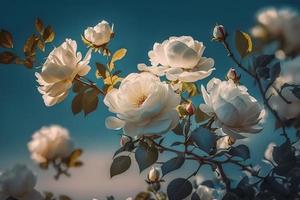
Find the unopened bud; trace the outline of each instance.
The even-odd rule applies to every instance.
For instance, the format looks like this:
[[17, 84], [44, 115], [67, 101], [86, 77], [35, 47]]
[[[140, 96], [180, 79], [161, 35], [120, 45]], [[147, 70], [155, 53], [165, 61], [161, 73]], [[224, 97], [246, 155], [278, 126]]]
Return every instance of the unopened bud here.
[[123, 135], [120, 140], [120, 144], [122, 147], [126, 145], [125, 144], [131, 141], [131, 138], [127, 136]]
[[238, 76], [236, 71], [234, 70], [236, 69], [230, 68], [226, 76], [226, 79], [229, 80], [233, 80], [234, 83], [238, 83], [240, 79], [240, 77]]
[[190, 103], [186, 105], [186, 110], [189, 115], [193, 115], [195, 112], [195, 108], [193, 104], [191, 103]]
[[159, 168], [153, 167], [152, 167], [149, 172], [148, 175], [148, 180], [151, 182], [158, 182], [160, 178], [160, 172]]
[[224, 41], [226, 39], [227, 35], [227, 34], [223, 25], [217, 25], [214, 27], [213, 34], [213, 39], [217, 41]]

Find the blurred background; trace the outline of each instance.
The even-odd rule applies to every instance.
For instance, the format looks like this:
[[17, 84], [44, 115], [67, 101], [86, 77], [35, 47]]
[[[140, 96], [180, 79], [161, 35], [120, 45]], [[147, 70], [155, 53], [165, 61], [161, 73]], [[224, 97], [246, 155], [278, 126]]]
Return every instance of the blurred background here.
[[[16, 163], [26, 163], [38, 176], [38, 190], [43, 191], [49, 191], [59, 194], [65, 194], [77, 199], [103, 198], [112, 194], [121, 199], [132, 196], [138, 191], [144, 189], [145, 173], [139, 174], [135, 162], [128, 172], [112, 179], [109, 178], [109, 167], [112, 161], [113, 152], [119, 147], [119, 132], [106, 129], [104, 123], [106, 117], [110, 114], [102, 102], [99, 102], [98, 110], [85, 118], [82, 114], [74, 116], [71, 110], [71, 97], [62, 103], [49, 108], [44, 105], [41, 95], [37, 92], [37, 84], [35, 80], [34, 71], [18, 65], [0, 65], [0, 172], [11, 167]], [[220, 44], [211, 41], [212, 29], [216, 23], [223, 24], [229, 33], [230, 40], [233, 40], [232, 33], [237, 29], [248, 32], [254, 24], [256, 12], [265, 7], [273, 6], [277, 8], [288, 7], [300, 10], [300, 2], [295, 0], [242, 1], [202, 1], [196, 0], [178, 1], [161, 1], [157, 0], [147, 1], [130, 0], [124, 1], [79, 0], [25, 1], [21, 0], [1, 1], [0, 27], [13, 33], [15, 50], [21, 55], [23, 44], [33, 31], [35, 18], [40, 17], [45, 23], [53, 26], [56, 36], [53, 45], [58, 46], [67, 38], [71, 38], [77, 41], [80, 50], [84, 55], [87, 50], [81, 40], [81, 35], [87, 26], [93, 26], [103, 19], [114, 24], [115, 36], [109, 48], [114, 51], [119, 48], [124, 47], [128, 49], [127, 56], [116, 66], [122, 70], [122, 75], [137, 71], [137, 63], [144, 63], [149, 64], [147, 52], [152, 49], [154, 42], [161, 42], [171, 36], [189, 35], [204, 43], [207, 48], [204, 53], [205, 56], [214, 58], [216, 70], [210, 77], [202, 81], [203, 85], [213, 77], [223, 78], [228, 69], [234, 65], [227, 57], [225, 51]], [[58, 182], [53, 179], [53, 172], [40, 170], [31, 160], [27, 148], [27, 144], [34, 132], [44, 125], [59, 124], [69, 129], [76, 146], [85, 149], [82, 159], [85, 164], [82, 168], [74, 170], [71, 178], [62, 177]], [[259, 163], [268, 144], [272, 141], [279, 143], [281, 138], [274, 132], [273, 119], [268, 118], [263, 132], [253, 136], [242, 142], [249, 143], [253, 163]], [[242, 83], [246, 85], [253, 96], [259, 96], [251, 80], [242, 73]], [[91, 79], [96, 80], [94, 62], [104, 60], [100, 55], [94, 54], [91, 63], [92, 69], [89, 75]], [[186, 164], [180, 171], [171, 173], [170, 177], [175, 173], [184, 175], [190, 172], [191, 165]], [[41, 64], [53, 47], [49, 46], [46, 49], [47, 53], [39, 57]], [[200, 96], [194, 100], [198, 103], [203, 102]], [[201, 175], [208, 176], [204, 168]]]

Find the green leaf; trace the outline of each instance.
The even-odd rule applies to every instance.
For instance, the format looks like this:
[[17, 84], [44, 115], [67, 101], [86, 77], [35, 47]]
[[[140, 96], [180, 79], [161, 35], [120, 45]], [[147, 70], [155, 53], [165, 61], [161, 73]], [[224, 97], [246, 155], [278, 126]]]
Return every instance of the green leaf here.
[[44, 29], [43, 23], [41, 19], [40, 18], [36, 18], [35, 23], [35, 27], [38, 32], [42, 35], [43, 35]]
[[5, 51], [6, 52], [1, 52], [0, 55], [0, 63], [5, 64], [9, 64], [13, 63], [16, 59], [17, 58], [15, 54], [11, 52]]
[[38, 41], [37, 45], [39, 49], [43, 52], [45, 51], [45, 44], [42, 40], [38, 40]]
[[166, 174], [178, 169], [184, 164], [185, 158], [182, 156], [180, 155], [176, 157], [171, 159], [166, 162], [161, 166], [162, 174], [163, 176], [166, 175]]
[[109, 65], [109, 69], [111, 72], [114, 68], [114, 63], [117, 61], [122, 59], [126, 54], [127, 50], [124, 48], [120, 48], [122, 49], [117, 50], [113, 55]]
[[0, 32], [0, 47], [9, 48], [13, 48], [13, 38], [11, 33], [5, 30], [1, 29]]
[[210, 118], [207, 114], [202, 111], [199, 107], [197, 107], [195, 113], [195, 121], [198, 123], [200, 123]]
[[24, 45], [23, 49], [25, 56], [30, 57], [30, 56], [34, 56], [36, 54], [35, 51], [36, 47], [38, 43], [39, 39], [35, 34], [34, 34], [30, 36], [26, 41]]
[[96, 90], [91, 90], [89, 91], [85, 93], [84, 92], [83, 103], [83, 108], [85, 115], [87, 115], [92, 112], [95, 111], [98, 105], [98, 96], [99, 92]]
[[196, 193], [198, 192], [194, 192], [192, 195], [191, 200], [201, 200], [198, 194]]
[[69, 166], [67, 167], [75, 167], [79, 165], [78, 162], [77, 164], [79, 158], [82, 154], [83, 151], [81, 149], [77, 149], [73, 151], [69, 157], [67, 165]]
[[96, 72], [96, 76], [97, 78], [101, 78], [105, 79], [106, 77], [106, 68], [104, 64], [96, 62], [97, 71]]
[[44, 31], [43, 34], [43, 38], [45, 42], [45, 43], [49, 43], [53, 41], [54, 40], [55, 34], [51, 26], [47, 26]]
[[250, 153], [249, 148], [245, 145], [241, 144], [243, 145], [239, 145], [235, 147], [232, 147], [228, 153], [233, 156], [241, 157], [242, 159], [246, 160], [250, 158]]
[[75, 115], [79, 113], [83, 110], [83, 101], [84, 93], [80, 93], [78, 94], [73, 98], [72, 103], [72, 108], [71, 106], [73, 114]]
[[111, 178], [114, 176], [118, 175], [128, 170], [131, 164], [131, 160], [129, 156], [119, 156], [114, 159], [112, 164], [111, 165], [110, 170], [110, 174]]
[[179, 178], [172, 180], [169, 184], [167, 188], [167, 192], [169, 200], [182, 200], [186, 198], [186, 197], [190, 195], [193, 189], [192, 185], [190, 181], [183, 178]]
[[212, 132], [211, 132], [207, 129], [200, 126], [191, 133], [191, 137], [192, 141], [194, 141], [198, 147], [207, 153], [210, 153], [212, 149], [215, 145], [216, 141], [216, 135]]
[[149, 167], [157, 161], [158, 157], [158, 151], [155, 146], [150, 146], [146, 143], [140, 143], [140, 144], [136, 150], [135, 155], [136, 160], [138, 164], [140, 172], [141, 172], [145, 169]]
[[236, 48], [242, 58], [243, 58], [251, 53], [253, 49], [253, 44], [251, 38], [247, 33], [237, 30], [236, 33], [235, 38], [235, 42]]
[[175, 128], [171, 130], [173, 131], [171, 132], [173, 132], [177, 135], [183, 135], [183, 125], [179, 122]]

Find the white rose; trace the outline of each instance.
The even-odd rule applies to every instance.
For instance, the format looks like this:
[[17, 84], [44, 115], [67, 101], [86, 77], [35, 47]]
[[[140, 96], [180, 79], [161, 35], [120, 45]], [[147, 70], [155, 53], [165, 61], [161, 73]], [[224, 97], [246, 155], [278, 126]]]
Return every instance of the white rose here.
[[93, 27], [88, 27], [84, 32], [84, 38], [93, 45], [98, 47], [106, 44], [109, 42], [113, 34], [113, 28], [110, 27], [109, 23], [104, 20], [103, 20], [95, 26]]
[[73, 150], [73, 143], [70, 138], [68, 130], [60, 126], [56, 125], [54, 125], [47, 127], [43, 127], [39, 130], [33, 134], [32, 139], [28, 144], [28, 148], [31, 154], [31, 158], [38, 163], [43, 163], [58, 158], [65, 158], [69, 156]]
[[175, 107], [180, 103], [180, 96], [173, 91], [170, 85], [162, 82], [155, 76], [149, 73], [132, 73], [125, 78], [121, 83], [119, 89], [113, 89], [104, 97], [104, 102], [111, 112], [116, 113], [117, 117], [108, 117], [106, 120], [106, 126], [111, 129], [119, 129], [123, 128], [125, 134], [131, 136], [136, 136], [146, 134], [162, 134], [167, 132], [178, 124], [179, 117]]
[[279, 9], [279, 10], [275, 8], [269, 8], [263, 10], [257, 14], [257, 21], [265, 27], [271, 35], [276, 36], [277, 36], [283, 33], [286, 23], [291, 22], [289, 21], [298, 15], [294, 12], [288, 9]]
[[199, 185], [196, 191], [196, 192], [201, 200], [215, 200], [222, 199], [222, 198], [224, 195], [224, 191], [215, 189], [213, 188], [208, 187], [204, 185]]
[[281, 46], [286, 54], [292, 53], [300, 50], [300, 40], [299, 36], [300, 32], [300, 17], [297, 12], [293, 10], [284, 8], [285, 9], [281, 9], [270, 8], [263, 10], [257, 14], [257, 20], [259, 25], [254, 27], [252, 31], [254, 37], [260, 38], [271, 37], [268, 39], [275, 39], [281, 42]]
[[76, 41], [70, 39], [66, 39], [66, 41], [61, 45], [53, 50], [49, 55], [46, 61], [43, 65], [41, 73], [36, 73], [37, 81], [41, 87], [38, 87], [39, 92], [43, 95], [44, 102], [46, 106], [51, 106], [60, 102], [65, 99], [68, 93], [68, 89], [72, 87], [72, 82], [76, 75], [83, 76], [89, 72], [90, 68], [89, 63], [91, 56], [91, 51], [88, 52], [83, 60], [80, 52], [76, 52], [77, 50], [77, 45]]
[[36, 184], [36, 178], [34, 175], [26, 166], [22, 165], [15, 165], [13, 168], [6, 171], [0, 176], [0, 195], [1, 199], [5, 200], [11, 197], [15, 198], [19, 200], [42, 200], [43, 198], [41, 194], [37, 191], [34, 188]]
[[207, 91], [202, 84], [201, 89], [205, 104], [201, 104], [200, 107], [201, 110], [210, 116], [216, 118], [213, 124], [216, 128], [220, 128], [224, 133], [236, 139], [240, 139], [246, 137], [240, 134], [242, 133], [257, 133], [261, 131], [262, 127], [260, 126], [260, 122], [264, 114], [264, 111], [259, 104], [255, 98], [249, 95], [246, 87], [237, 85], [231, 80], [226, 81], [222, 81], [218, 79], [214, 78], [207, 83]]
[[[294, 95], [292, 91], [292, 87], [286, 87], [282, 89], [282, 87], [285, 83], [299, 85], [300, 83], [300, 55], [292, 60], [286, 61], [281, 63], [281, 73], [279, 77], [275, 81], [272, 86], [266, 93], [266, 97], [269, 98], [269, 103], [272, 108], [276, 111], [282, 120], [288, 120], [296, 118], [300, 115], [300, 100]], [[281, 95], [286, 99], [284, 100], [278, 93], [278, 91], [281, 91]], [[287, 99], [290, 103], [286, 102]]]
[[211, 58], [202, 57], [205, 47], [202, 42], [195, 40], [189, 36], [183, 36], [179, 37], [171, 37], [167, 40], [162, 43], [155, 43], [152, 50], [148, 53], [152, 66], [148, 67], [144, 64], [139, 64], [137, 68], [141, 71], [148, 71], [158, 76], [166, 75], [167, 79], [172, 81], [179, 80], [185, 82], [194, 82], [203, 79], [207, 77], [212, 73], [214, 64], [214, 60]]

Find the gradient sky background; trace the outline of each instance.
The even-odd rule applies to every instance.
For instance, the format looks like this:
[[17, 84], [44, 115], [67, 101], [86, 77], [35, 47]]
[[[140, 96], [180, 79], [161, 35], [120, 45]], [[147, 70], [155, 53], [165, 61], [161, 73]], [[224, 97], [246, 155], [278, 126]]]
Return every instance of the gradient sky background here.
[[[0, 83], [1, 87], [0, 102], [0, 172], [16, 163], [26, 163], [39, 175], [38, 188], [55, 192], [68, 194], [75, 199], [90, 199], [96, 196], [100, 198], [110, 194], [116, 194], [121, 199], [133, 194], [138, 190], [144, 188], [143, 180], [145, 175], [139, 175], [135, 163], [133, 168], [127, 173], [111, 180], [108, 178], [112, 152], [119, 147], [119, 139], [118, 132], [107, 130], [104, 125], [104, 120], [109, 114], [105, 106], [100, 101], [98, 110], [87, 117], [81, 115], [73, 116], [70, 108], [71, 102], [71, 97], [62, 103], [50, 108], [45, 107], [41, 96], [36, 89], [34, 70], [28, 70], [21, 66], [13, 65], [8, 66], [0, 65]], [[300, 5], [299, 1], [232, 1], [188, 1], [161, 1], [157, 0], [147, 1], [132, 1], [72, 0], [32, 1], [12, 0], [1, 2], [0, 27], [13, 32], [15, 48], [20, 53], [25, 40], [34, 31], [34, 20], [38, 15], [47, 24], [51, 24], [57, 34], [53, 45], [58, 46], [68, 37], [77, 40], [80, 51], [84, 54], [87, 50], [81, 41], [80, 36], [86, 27], [93, 26], [103, 19], [114, 24], [116, 35], [110, 47], [113, 50], [123, 47], [128, 49], [127, 57], [118, 64], [118, 68], [123, 70], [123, 75], [136, 71], [137, 63], [148, 63], [147, 53], [152, 47], [155, 41], [161, 42], [171, 36], [189, 35], [200, 41], [203, 41], [206, 46], [205, 56], [214, 58], [216, 70], [211, 77], [203, 81], [203, 85], [214, 76], [222, 78], [232, 64], [221, 45], [210, 41], [212, 29], [216, 23], [224, 24], [228, 31], [239, 29], [246, 31], [254, 24], [254, 16], [257, 11], [267, 6], [288, 6], [299, 9]], [[30, 159], [26, 144], [30, 140], [32, 133], [42, 126], [52, 124], [59, 124], [69, 129], [77, 147], [86, 149], [83, 158], [86, 164], [82, 169], [73, 171], [74, 176], [70, 179], [64, 178], [58, 182], [53, 181], [52, 177], [53, 173], [41, 171]], [[268, 119], [265, 129], [261, 134], [254, 136], [248, 141], [255, 162], [260, 160], [264, 150], [270, 141], [281, 141], [273, 132], [272, 119]], [[245, 75], [241, 81], [249, 87], [251, 95], [258, 96], [252, 82]], [[93, 55], [92, 65], [102, 59], [100, 55]], [[90, 78], [95, 80], [94, 76], [95, 68], [90, 73]], [[185, 166], [181, 173], [186, 173], [189, 167]], [[51, 45], [47, 47], [47, 53], [52, 50]], [[47, 54], [40, 57], [41, 62]], [[199, 96], [197, 102], [203, 101]]]

